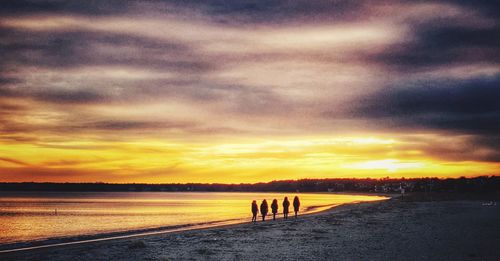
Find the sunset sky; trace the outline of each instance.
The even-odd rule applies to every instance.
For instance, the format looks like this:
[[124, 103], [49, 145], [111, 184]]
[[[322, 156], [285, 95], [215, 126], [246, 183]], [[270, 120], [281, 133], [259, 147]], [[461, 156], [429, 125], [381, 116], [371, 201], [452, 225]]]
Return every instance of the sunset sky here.
[[0, 181], [109, 182], [181, 183], [190, 182], [213, 182], [234, 183], [306, 178], [381, 177], [456, 177], [500, 174], [500, 3], [490, 0], [396, 1], [308, 0], [286, 1], [263, 0], [259, 1], [83, 1], [40, 1], [2, 0], [0, 7]]

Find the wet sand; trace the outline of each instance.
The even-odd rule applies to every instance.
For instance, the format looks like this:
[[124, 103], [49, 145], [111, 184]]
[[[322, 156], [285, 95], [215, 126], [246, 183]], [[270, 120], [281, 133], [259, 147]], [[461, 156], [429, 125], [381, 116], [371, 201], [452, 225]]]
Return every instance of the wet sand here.
[[324, 212], [293, 219], [241, 224], [221, 227], [125, 239], [4, 254], [0, 254], [0, 260], [258, 260], [430, 260], [500, 260], [500, 249], [496, 246], [500, 238], [500, 206], [484, 206], [482, 201], [402, 201], [396, 198], [387, 201], [356, 204], [338, 207]]

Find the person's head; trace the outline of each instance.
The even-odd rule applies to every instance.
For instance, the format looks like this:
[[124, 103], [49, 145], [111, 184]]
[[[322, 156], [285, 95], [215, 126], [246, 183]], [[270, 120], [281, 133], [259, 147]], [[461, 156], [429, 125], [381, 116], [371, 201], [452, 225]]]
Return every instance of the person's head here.
[[262, 202], [267, 204], [267, 202], [265, 198]]
[[295, 195], [294, 200], [298, 200], [298, 196], [296, 196]]
[[252, 204], [257, 204], [255, 199], [254, 201], [253, 199]]
[[277, 199], [273, 199], [273, 203], [277, 203]]
[[285, 197], [284, 200], [287, 201], [288, 201], [288, 197]]

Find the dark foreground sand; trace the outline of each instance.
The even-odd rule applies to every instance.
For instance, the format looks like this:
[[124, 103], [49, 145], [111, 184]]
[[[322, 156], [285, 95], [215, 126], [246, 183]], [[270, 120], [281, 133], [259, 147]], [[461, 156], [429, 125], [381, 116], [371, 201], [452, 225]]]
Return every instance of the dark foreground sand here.
[[500, 205], [492, 206], [484, 206], [482, 201], [442, 201], [424, 202], [393, 199], [387, 201], [339, 207], [322, 213], [300, 217], [296, 220], [260, 222], [253, 224], [245, 224], [137, 238], [29, 251], [20, 253], [0, 254], [0, 260], [500, 260]]

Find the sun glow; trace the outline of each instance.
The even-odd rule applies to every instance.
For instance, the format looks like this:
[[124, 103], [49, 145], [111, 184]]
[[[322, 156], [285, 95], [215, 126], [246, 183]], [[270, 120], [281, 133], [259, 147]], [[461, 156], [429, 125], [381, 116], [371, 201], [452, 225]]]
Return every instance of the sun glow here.
[[349, 164], [345, 166], [346, 168], [370, 170], [386, 170], [389, 172], [395, 172], [401, 169], [421, 169], [426, 165], [421, 162], [403, 162], [399, 160], [393, 159], [384, 159], [386, 160], [381, 160], [369, 161], [357, 163]]
[[471, 175], [498, 171], [499, 165], [494, 163], [472, 162], [451, 162], [432, 158], [424, 152], [406, 149], [406, 143], [395, 138], [369, 136], [365, 137], [346, 137], [282, 138], [227, 142], [200, 143], [190, 142], [171, 142], [159, 140], [141, 140], [126, 142], [100, 142], [96, 141], [64, 142], [36, 144], [12, 144], [0, 147], [0, 154], [10, 156], [0, 158], [0, 169], [7, 174], [1, 177], [6, 181], [65, 181], [82, 182], [86, 181], [163, 183], [168, 182], [211, 182], [234, 183], [267, 181], [283, 179], [351, 177], [406, 177], [437, 176], [446, 177], [461, 176], [467, 173]]

